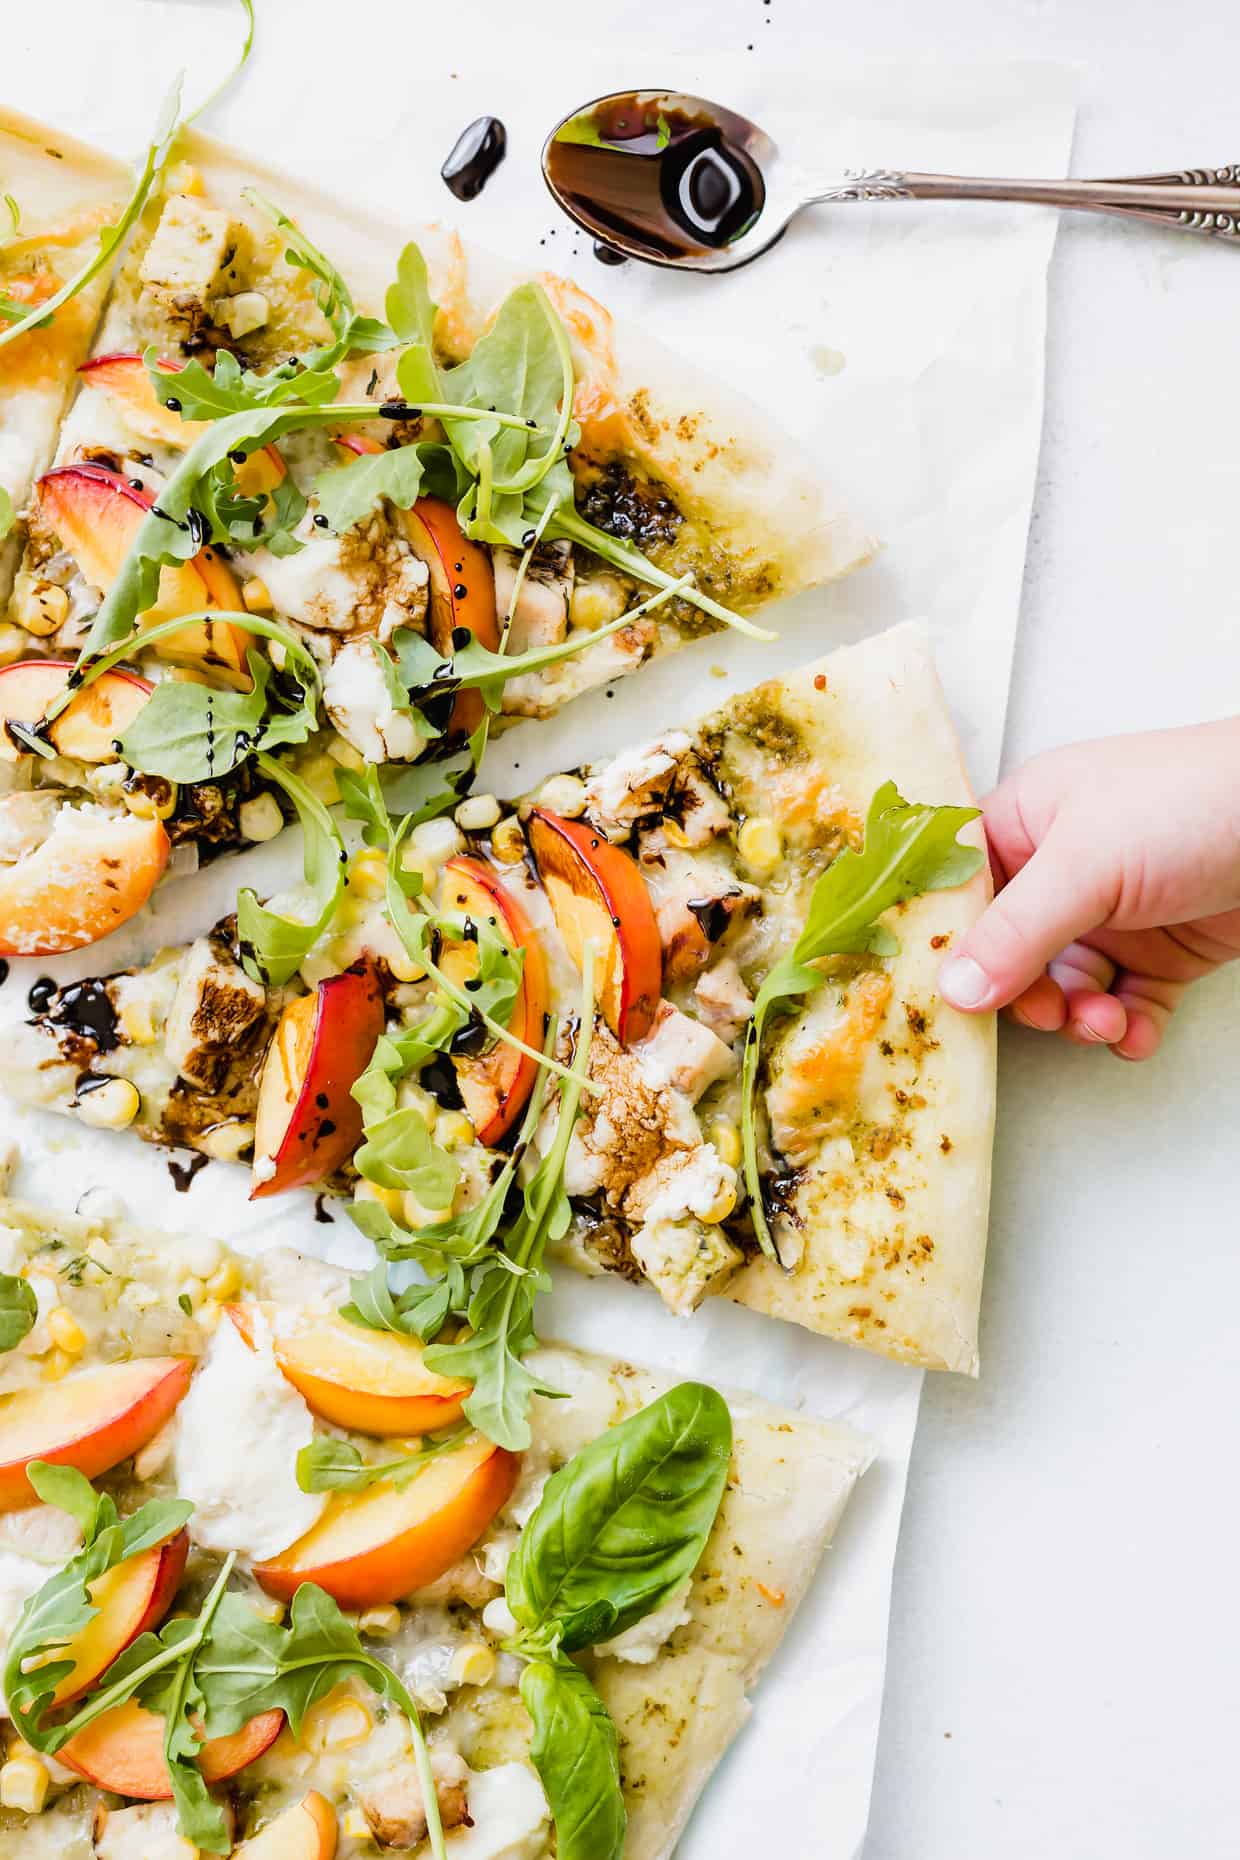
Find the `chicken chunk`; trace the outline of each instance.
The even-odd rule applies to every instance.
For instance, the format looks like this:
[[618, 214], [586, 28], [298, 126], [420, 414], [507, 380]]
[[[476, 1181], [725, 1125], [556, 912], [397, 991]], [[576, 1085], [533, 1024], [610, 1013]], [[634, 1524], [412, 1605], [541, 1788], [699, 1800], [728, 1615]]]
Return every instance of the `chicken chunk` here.
[[676, 776], [680, 758], [690, 752], [690, 738], [682, 731], [672, 731], [617, 756], [587, 778], [585, 810], [587, 818], [607, 838], [618, 843], [628, 838], [636, 824], [662, 812]]
[[658, 1090], [671, 1086], [695, 1103], [712, 1084], [735, 1070], [736, 1060], [730, 1048], [709, 1027], [685, 1014], [665, 1000], [660, 1002], [651, 1031], [632, 1047], [646, 1082]]
[[385, 650], [368, 637], [343, 643], [331, 664], [323, 686], [324, 705], [337, 731], [367, 762], [380, 765], [389, 761], [416, 760], [426, 742], [410, 710], [396, 708], [380, 657]]
[[693, 977], [710, 961], [712, 953], [734, 924], [749, 914], [761, 900], [759, 889], [737, 878], [723, 857], [673, 847], [661, 828], [640, 835], [639, 863], [651, 894], [663, 950], [665, 985]]
[[93, 1850], [97, 1860], [195, 1860], [198, 1849], [179, 1832], [177, 1808], [172, 1801], [141, 1802], [124, 1808], [109, 1808], [100, 1802], [95, 1811], [93, 1826]]
[[673, 1314], [685, 1317], [698, 1307], [708, 1294], [719, 1291], [743, 1261], [743, 1255], [718, 1225], [707, 1225], [695, 1219], [653, 1221], [639, 1227], [631, 1237], [631, 1249], [644, 1273]]
[[723, 1041], [731, 1045], [753, 1013], [754, 1001], [735, 960], [725, 955], [699, 976], [693, 991], [693, 1000], [703, 1022]]
[[189, 946], [163, 1032], [166, 1054], [182, 1077], [208, 1093], [220, 1087], [241, 1043], [266, 1014], [266, 991], [248, 976], [221, 946], [204, 937]]
[[141, 262], [140, 279], [173, 317], [195, 323], [203, 317], [208, 298], [215, 295], [219, 277], [235, 246], [235, 234], [228, 214], [189, 196], [174, 195], [168, 199], [155, 232]]
[[[676, 1091], [656, 1088], [648, 1082], [634, 1053], [622, 1049], [601, 1020], [596, 1021], [590, 1049], [589, 1075], [603, 1089], [599, 1095], [588, 1097], [570, 1141], [565, 1170], [565, 1188], [571, 1196], [588, 1197], [601, 1193], [613, 1211], [620, 1208], [632, 1184], [648, 1174], [668, 1152], [691, 1150], [701, 1145], [701, 1132], [688, 1099]], [[546, 1149], [558, 1113], [553, 1106], [548, 1113], [540, 1147]]]
[[843, 986], [821, 988], [806, 1016], [774, 1050], [766, 1101], [773, 1144], [796, 1167], [811, 1160], [857, 1097], [862, 1071], [891, 996], [891, 976], [884, 971], [861, 974]]
[[[375, 1842], [383, 1849], [406, 1850], [417, 1848], [427, 1835], [428, 1823], [420, 1780], [412, 1757], [392, 1765], [384, 1775], [367, 1784], [359, 1791], [358, 1802]], [[468, 1767], [458, 1753], [449, 1749], [432, 1748], [430, 1758], [441, 1822], [445, 1831], [463, 1825], [469, 1821], [467, 1795]]]
[[[574, 582], [572, 546], [568, 541], [541, 545], [530, 559], [513, 614], [507, 648], [511, 654], [561, 642], [566, 635]], [[506, 622], [521, 557], [517, 552], [497, 547], [492, 553], [497, 617], [501, 629]]]
[[279, 613], [314, 631], [330, 634], [374, 634], [385, 642], [399, 626], [423, 631], [427, 604], [429, 571], [404, 538], [397, 534], [382, 508], [349, 529], [333, 535], [320, 530], [309, 511], [295, 533], [305, 546], [293, 554], [278, 557], [265, 550], [255, 550], [250, 557], [251, 572], [262, 579]]

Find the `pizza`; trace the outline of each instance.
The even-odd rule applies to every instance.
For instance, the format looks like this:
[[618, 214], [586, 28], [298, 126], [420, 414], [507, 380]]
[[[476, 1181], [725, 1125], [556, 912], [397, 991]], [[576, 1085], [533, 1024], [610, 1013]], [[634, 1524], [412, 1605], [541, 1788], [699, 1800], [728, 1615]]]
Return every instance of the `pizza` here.
[[[45, 310], [98, 256], [101, 230], [119, 218], [129, 187], [124, 168], [72, 139], [8, 110], [0, 110], [0, 602], [6, 600], [24, 538], [23, 517], [36, 478], [50, 462], [62, 416], [74, 385], [74, 370], [87, 354], [102, 305], [108, 277], [103, 267], [51, 313]], [[31, 604], [25, 629], [0, 629], [5, 657], [12, 657], [31, 641], [50, 638], [64, 617], [54, 595], [43, 610]]]
[[135, 1230], [97, 1189], [74, 1217], [0, 1200], [0, 1655], [5, 1708], [20, 1736], [0, 1768], [0, 1856], [24, 1860], [169, 1860], [227, 1851], [257, 1860], [347, 1860], [398, 1852], [449, 1860], [655, 1860], [670, 1853], [703, 1785], [748, 1713], [747, 1693], [789, 1626], [871, 1450], [853, 1429], [554, 1344], [537, 1350], [523, 1446], [496, 1446], [474, 1383], [429, 1368], [411, 1305], [383, 1264], [359, 1279], [289, 1251], [242, 1260], [214, 1242]]
[[54, 954], [98, 939], [138, 911], [166, 872], [270, 837], [336, 799], [339, 768], [415, 767], [446, 809], [472, 784], [490, 733], [517, 717], [541, 717], [705, 630], [764, 631], [750, 616], [780, 595], [855, 568], [874, 548], [764, 417], [629, 329], [574, 285], [548, 274], [523, 278], [438, 232], [364, 222], [351, 208], [187, 131], [168, 149], [147, 191], [49, 467], [20, 501], [26, 541], [12, 592], [0, 689], [1, 751], [19, 791], [0, 869], [0, 951]]
[[254, 899], [187, 947], [163, 949], [139, 967], [32, 990], [28, 1018], [6, 1038], [0, 1073], [9, 1090], [92, 1123], [250, 1163], [254, 1197], [325, 1184], [352, 1193], [351, 1216], [390, 1258], [415, 1258], [435, 1278], [444, 1313], [467, 1313], [496, 1250], [511, 1254], [510, 1205], [530, 1170], [556, 1156], [563, 1209], [546, 1234], [548, 1250], [587, 1271], [648, 1281], [679, 1315], [720, 1294], [834, 1337], [927, 1365], [975, 1372], [994, 1100], [994, 1027], [946, 1009], [934, 990], [942, 953], [982, 910], [988, 895], [967, 784], [923, 630], [905, 625], [733, 699], [689, 728], [667, 730], [602, 764], [554, 775], [517, 803], [474, 792], [450, 815], [393, 817], [377, 770], [342, 775], [347, 804], [365, 838], [350, 855], [331, 822], [315, 855], [340, 897], [298, 967], [262, 982], [247, 963], [246, 923], [317, 918], [309, 886], [271, 910]]

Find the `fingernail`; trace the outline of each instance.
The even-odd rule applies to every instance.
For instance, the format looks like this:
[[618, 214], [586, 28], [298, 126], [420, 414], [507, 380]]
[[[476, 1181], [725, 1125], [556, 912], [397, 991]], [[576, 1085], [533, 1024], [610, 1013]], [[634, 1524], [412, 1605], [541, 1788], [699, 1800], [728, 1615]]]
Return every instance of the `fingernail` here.
[[957, 956], [946, 962], [940, 974], [940, 987], [944, 996], [951, 1004], [964, 1009], [981, 1006], [991, 992], [991, 980], [979, 964], [969, 956]]

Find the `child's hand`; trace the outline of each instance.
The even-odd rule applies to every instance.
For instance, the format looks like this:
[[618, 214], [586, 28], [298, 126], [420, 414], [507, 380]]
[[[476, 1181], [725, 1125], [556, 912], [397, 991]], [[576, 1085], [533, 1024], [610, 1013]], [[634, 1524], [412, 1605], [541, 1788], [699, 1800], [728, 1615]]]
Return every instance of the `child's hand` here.
[[997, 897], [941, 968], [943, 997], [965, 1011], [989, 1010], [1007, 1005], [1021, 1024], [1082, 1042], [1105, 1043], [1122, 1059], [1146, 1059], [1154, 1053], [1186, 985], [1240, 954], [1240, 719], [1074, 745], [1039, 756], [1004, 780], [983, 804]]

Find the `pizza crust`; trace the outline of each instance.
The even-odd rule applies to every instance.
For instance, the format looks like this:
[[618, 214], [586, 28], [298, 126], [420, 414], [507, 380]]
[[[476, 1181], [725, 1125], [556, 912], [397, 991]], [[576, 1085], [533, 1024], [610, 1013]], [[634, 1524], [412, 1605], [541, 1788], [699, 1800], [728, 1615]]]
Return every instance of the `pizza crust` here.
[[[857, 1112], [872, 1141], [842, 1167], [834, 1155], [820, 1155], [802, 1171], [792, 1204], [803, 1256], [793, 1272], [761, 1257], [733, 1278], [725, 1295], [749, 1307], [912, 1363], [977, 1374], [978, 1316], [985, 1255], [996, 1086], [995, 1017], [959, 1015], [937, 997], [937, 971], [952, 943], [979, 917], [991, 894], [985, 867], [967, 886], [919, 896], [890, 920], [902, 947], [891, 962], [892, 992], [863, 1068]], [[826, 657], [769, 687], [772, 700], [797, 720], [814, 755], [862, 819], [877, 787], [892, 779], [906, 800], [967, 804], [973, 797], [923, 626], [907, 624]], [[979, 821], [963, 831], [961, 839], [983, 845]]]

